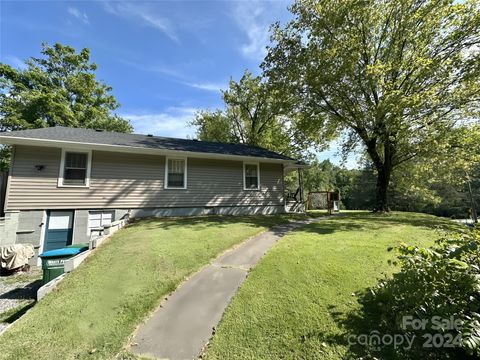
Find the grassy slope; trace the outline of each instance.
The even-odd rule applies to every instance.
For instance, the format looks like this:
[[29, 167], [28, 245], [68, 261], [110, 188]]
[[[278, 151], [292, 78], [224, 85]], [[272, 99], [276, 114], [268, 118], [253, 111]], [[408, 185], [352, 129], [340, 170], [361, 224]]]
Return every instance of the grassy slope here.
[[55, 359], [110, 358], [119, 352], [138, 323], [156, 307], [165, 295], [172, 291], [187, 276], [206, 264], [219, 253], [272, 225], [284, 222], [287, 218], [255, 216], [242, 218], [222, 217], [161, 220], [146, 220], [133, 225], [119, 232], [63, 281], [56, 292], [45, 297], [0, 338], [0, 359]]
[[386, 251], [388, 247], [397, 245], [402, 242], [427, 245], [437, 236], [432, 228], [440, 224], [452, 226], [451, 222], [426, 215], [402, 213], [391, 216], [356, 213], [343, 217], [312, 224], [283, 238], [275, 248], [270, 251], [257, 267], [253, 270], [226, 312], [207, 353], [207, 359], [268, 359], [277, 358], [340, 359], [349, 355], [345, 336], [355, 330], [345, 328], [346, 320], [359, 306], [353, 294], [375, 284], [378, 278], [395, 270], [386, 263], [394, 254]]

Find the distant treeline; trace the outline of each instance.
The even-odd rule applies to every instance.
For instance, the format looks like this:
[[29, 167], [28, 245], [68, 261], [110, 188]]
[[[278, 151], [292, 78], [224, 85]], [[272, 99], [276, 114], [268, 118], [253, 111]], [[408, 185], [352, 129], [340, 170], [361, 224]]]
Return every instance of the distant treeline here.
[[[471, 206], [468, 184], [461, 185], [444, 182], [405, 182], [401, 180], [401, 174], [397, 174], [392, 180], [389, 190], [391, 210], [429, 213], [439, 216], [461, 218], [465, 218]], [[341, 194], [341, 204], [344, 209], [355, 210], [370, 210], [374, 208], [375, 202], [376, 175], [374, 169], [367, 164], [361, 169], [345, 169], [335, 165], [326, 160], [322, 162], [314, 162], [311, 168], [304, 170], [304, 186], [306, 196], [310, 191], [339, 190]], [[470, 173], [472, 191], [476, 204], [480, 204], [480, 165]], [[294, 190], [297, 185], [296, 174], [287, 179], [287, 187]]]

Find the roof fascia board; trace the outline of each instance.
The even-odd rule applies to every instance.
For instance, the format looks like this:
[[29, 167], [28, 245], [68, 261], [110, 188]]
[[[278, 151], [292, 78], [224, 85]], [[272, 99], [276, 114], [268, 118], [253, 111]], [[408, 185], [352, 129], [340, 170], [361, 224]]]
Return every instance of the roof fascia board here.
[[219, 159], [242, 161], [256, 159], [265, 162], [289, 164], [294, 164], [295, 160], [276, 159], [271, 158], [223, 154], [174, 150], [162, 149], [154, 149], [116, 145], [75, 142], [60, 140], [55, 140], [27, 138], [8, 136], [4, 137], [0, 135], [0, 143], [10, 145], [21, 145], [40, 146], [62, 148], [67, 147], [71, 148], [86, 149], [101, 151], [106, 151], [128, 153], [132, 153], [152, 155], [177, 156], [183, 156], [200, 158]]
[[306, 164], [302, 164], [288, 163], [288, 165], [285, 165], [284, 169], [284, 173], [285, 175], [290, 173], [296, 170], [305, 169], [307, 169], [311, 167], [311, 165]]

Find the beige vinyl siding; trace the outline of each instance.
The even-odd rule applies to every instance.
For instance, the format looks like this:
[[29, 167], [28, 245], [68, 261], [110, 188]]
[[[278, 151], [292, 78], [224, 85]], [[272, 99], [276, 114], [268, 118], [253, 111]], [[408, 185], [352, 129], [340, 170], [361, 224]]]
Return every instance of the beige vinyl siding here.
[[[260, 163], [260, 175], [261, 189], [257, 191], [243, 191], [243, 162], [210, 159], [188, 158], [187, 165], [187, 189], [164, 189], [165, 157], [161, 156], [93, 151], [90, 184], [90, 188], [65, 188], [57, 186], [61, 156], [61, 149], [38, 147], [16, 146], [7, 203], [7, 210], [70, 208], [74, 209], [115, 208], [197, 207], [212, 206], [233, 206], [254, 205], [258, 206], [283, 205], [283, 181], [282, 164]], [[34, 165], [44, 165], [44, 170], [38, 171]]]

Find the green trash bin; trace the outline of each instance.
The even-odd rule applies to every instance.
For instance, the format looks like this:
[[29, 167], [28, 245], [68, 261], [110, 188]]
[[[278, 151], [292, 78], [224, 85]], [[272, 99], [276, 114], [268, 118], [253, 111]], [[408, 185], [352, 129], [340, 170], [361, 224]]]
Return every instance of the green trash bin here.
[[83, 246], [72, 246], [53, 250], [43, 253], [39, 256], [42, 260], [43, 280], [43, 284], [47, 283], [64, 273], [64, 261], [74, 256], [89, 248], [84, 246], [86, 244], [80, 244]]

